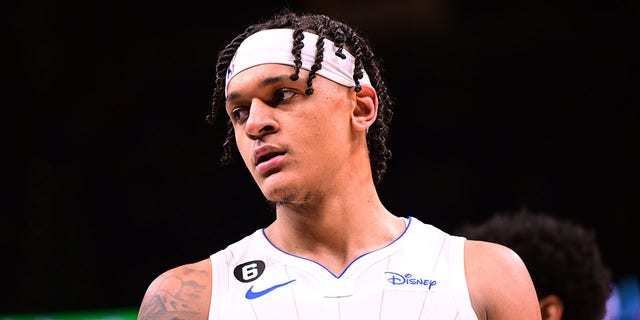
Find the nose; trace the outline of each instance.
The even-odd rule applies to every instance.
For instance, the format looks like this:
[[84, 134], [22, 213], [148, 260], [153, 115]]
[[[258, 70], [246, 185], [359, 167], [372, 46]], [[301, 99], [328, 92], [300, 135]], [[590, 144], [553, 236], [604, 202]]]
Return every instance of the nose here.
[[245, 129], [246, 135], [253, 140], [259, 139], [264, 136], [277, 131], [279, 127], [278, 123], [274, 117], [274, 113], [276, 109], [257, 98], [252, 100], [248, 117], [246, 122]]

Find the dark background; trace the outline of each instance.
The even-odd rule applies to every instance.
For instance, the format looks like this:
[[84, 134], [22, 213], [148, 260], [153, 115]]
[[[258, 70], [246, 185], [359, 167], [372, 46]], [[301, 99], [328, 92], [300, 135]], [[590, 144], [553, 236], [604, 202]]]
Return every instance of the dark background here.
[[216, 54], [234, 36], [250, 24], [282, 7], [323, 12], [355, 25], [368, 36], [380, 58], [397, 107], [389, 141], [394, 155], [379, 192], [388, 209], [400, 216], [412, 215], [450, 232], [463, 223], [479, 221], [498, 211], [510, 211], [525, 207], [578, 221], [596, 230], [606, 263], [612, 267], [616, 278], [638, 273], [639, 155], [638, 52], [632, 47], [637, 38], [638, 7], [630, 1], [442, 1], [283, 1], [233, 2], [67, 1], [29, 0], [7, 6], [10, 35], [3, 41], [15, 50], [5, 51], [8, 67], [5, 126], [6, 154], [17, 156], [7, 167], [8, 192], [1, 227], [3, 279], [0, 292], [0, 312], [79, 310], [138, 306], [148, 285], [159, 273], [181, 264], [198, 261], [274, 219], [240, 160], [227, 169], [217, 165], [224, 133], [222, 124], [211, 127], [203, 119], [209, 107]]

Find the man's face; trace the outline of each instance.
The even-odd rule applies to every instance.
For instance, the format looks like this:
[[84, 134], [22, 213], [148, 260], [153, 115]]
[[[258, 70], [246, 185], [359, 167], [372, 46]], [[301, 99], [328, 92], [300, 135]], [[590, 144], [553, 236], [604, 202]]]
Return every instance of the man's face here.
[[298, 81], [292, 81], [289, 77], [293, 72], [293, 67], [276, 64], [263, 64], [243, 71], [235, 76], [229, 83], [226, 110], [232, 121], [238, 148], [245, 163], [258, 185], [268, 200], [275, 202], [295, 203], [307, 201], [312, 197], [330, 192], [339, 178], [348, 176], [344, 165], [350, 155], [353, 137], [351, 127], [351, 112], [356, 102], [355, 95], [352, 90], [320, 76], [313, 79], [314, 93], [308, 97], [305, 93], [308, 72], [302, 69]]

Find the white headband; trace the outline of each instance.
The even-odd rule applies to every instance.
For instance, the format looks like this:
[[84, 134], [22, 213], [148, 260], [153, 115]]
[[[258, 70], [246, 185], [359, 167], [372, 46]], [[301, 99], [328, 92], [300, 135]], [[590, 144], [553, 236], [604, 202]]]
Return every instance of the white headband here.
[[[293, 29], [267, 29], [256, 33], [250, 36], [241, 43], [228, 67], [225, 86], [225, 97], [227, 93], [227, 86], [233, 77], [244, 70], [260, 64], [274, 63], [294, 66], [294, 57], [291, 51], [293, 40]], [[341, 51], [345, 54], [346, 60], [335, 55], [337, 48], [333, 42], [324, 38], [324, 57], [321, 69], [316, 73], [345, 86], [351, 87], [355, 86], [353, 76], [355, 58], [345, 50]], [[310, 71], [315, 59], [316, 43], [319, 35], [307, 32], [303, 32], [304, 37], [301, 52], [302, 68]], [[369, 78], [363, 69], [363, 77], [358, 83], [371, 86]]]

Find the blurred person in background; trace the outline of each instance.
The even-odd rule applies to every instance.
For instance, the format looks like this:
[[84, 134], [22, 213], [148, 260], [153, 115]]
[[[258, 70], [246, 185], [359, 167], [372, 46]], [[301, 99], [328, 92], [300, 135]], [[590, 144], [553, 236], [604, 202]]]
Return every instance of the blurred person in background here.
[[605, 316], [607, 303], [612, 291], [612, 274], [609, 268], [604, 264], [595, 232], [583, 225], [548, 214], [534, 212], [524, 209], [516, 212], [505, 212], [497, 213], [480, 223], [462, 225], [455, 234], [472, 239], [499, 243], [513, 249], [524, 261], [532, 277], [538, 297], [543, 319], [582, 320], [601, 320]]

